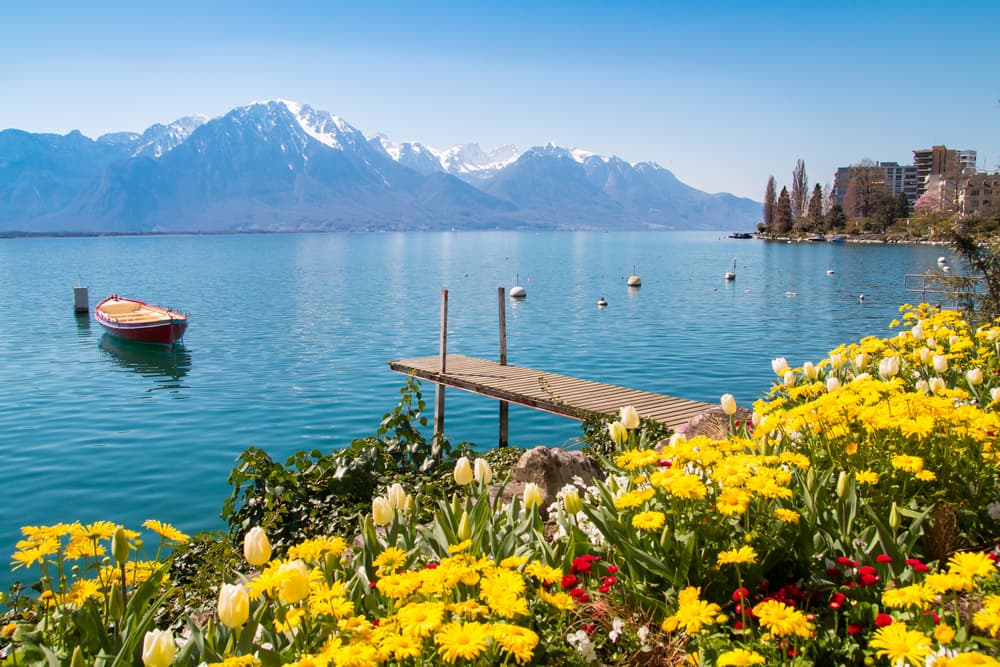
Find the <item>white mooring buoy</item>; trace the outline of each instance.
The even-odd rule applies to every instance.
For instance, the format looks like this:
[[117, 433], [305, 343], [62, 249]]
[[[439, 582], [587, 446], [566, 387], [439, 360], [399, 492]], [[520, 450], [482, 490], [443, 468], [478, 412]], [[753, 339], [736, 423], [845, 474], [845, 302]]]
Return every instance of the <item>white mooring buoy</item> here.
[[88, 288], [85, 286], [78, 286], [80, 285], [74, 287], [74, 312], [79, 313], [85, 313], [89, 312], [89, 305]]
[[604, 308], [608, 305], [606, 299], [602, 296], [597, 302], [597, 306], [600, 308]]
[[516, 274], [515, 286], [511, 287], [509, 294], [510, 298], [516, 298], [520, 299], [526, 297], [526, 292], [524, 287], [519, 284], [519, 274]]

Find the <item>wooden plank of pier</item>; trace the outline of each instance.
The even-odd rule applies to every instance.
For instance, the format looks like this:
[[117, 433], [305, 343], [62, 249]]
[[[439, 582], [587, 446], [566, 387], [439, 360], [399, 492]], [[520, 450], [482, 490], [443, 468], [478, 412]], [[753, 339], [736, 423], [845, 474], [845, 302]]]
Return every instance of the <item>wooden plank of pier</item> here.
[[433, 356], [389, 361], [389, 367], [395, 372], [411, 374], [439, 385], [458, 388], [481, 395], [581, 420], [595, 414], [616, 415], [621, 407], [629, 405], [634, 407], [642, 418], [653, 419], [675, 429], [687, 423], [693, 416], [718, 406], [711, 404], [689, 400], [515, 366], [461, 355], [447, 354], [443, 373], [441, 356]]

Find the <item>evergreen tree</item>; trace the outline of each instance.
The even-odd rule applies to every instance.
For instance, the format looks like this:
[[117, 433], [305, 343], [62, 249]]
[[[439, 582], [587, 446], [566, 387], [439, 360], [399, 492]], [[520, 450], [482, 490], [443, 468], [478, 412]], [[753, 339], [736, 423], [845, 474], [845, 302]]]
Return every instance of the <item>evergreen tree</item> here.
[[775, 179], [772, 174], [768, 180], [765, 192], [763, 210], [763, 220], [766, 232], [774, 232], [773, 227], [775, 211], [777, 199]]
[[900, 192], [896, 200], [896, 218], [899, 219], [908, 218], [910, 215], [910, 206], [909, 201], [905, 193]]
[[814, 230], [821, 230], [824, 222], [823, 217], [823, 199], [824, 199], [822, 187], [817, 183], [814, 187], [813, 192], [809, 201], [807, 217], [808, 218], [810, 227]]
[[889, 194], [884, 194], [879, 199], [876, 207], [875, 216], [877, 222], [880, 228], [881, 233], [885, 233], [890, 226], [895, 222], [897, 210], [897, 199]]
[[844, 229], [848, 220], [843, 208], [838, 204], [833, 204], [825, 217], [826, 227], [832, 231], [836, 231]]
[[808, 181], [803, 160], [799, 159], [792, 173], [792, 187], [790, 203], [793, 221], [798, 223], [802, 217], [806, 214], [806, 203], [808, 195]]
[[782, 234], [788, 233], [792, 228], [793, 221], [790, 196], [786, 187], [783, 187], [777, 201], [774, 214], [773, 228], [775, 233]]

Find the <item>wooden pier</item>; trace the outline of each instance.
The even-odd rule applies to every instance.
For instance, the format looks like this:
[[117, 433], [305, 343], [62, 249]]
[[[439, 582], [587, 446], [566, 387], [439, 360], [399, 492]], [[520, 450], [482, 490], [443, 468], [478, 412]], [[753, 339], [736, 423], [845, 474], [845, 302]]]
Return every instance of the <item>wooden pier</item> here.
[[499, 342], [499, 362], [447, 353], [448, 290], [441, 290], [440, 353], [434, 356], [388, 361], [392, 371], [412, 375], [435, 383], [434, 438], [444, 433], [445, 387], [453, 387], [499, 400], [499, 446], [508, 445], [508, 405], [512, 403], [582, 420], [595, 415], [614, 415], [624, 406], [633, 406], [641, 418], [654, 420], [675, 429], [689, 422], [691, 418], [717, 406], [709, 404], [556, 374], [507, 364], [505, 289], [498, 287]]
[[675, 429], [685, 424], [694, 416], [718, 406], [711, 404], [683, 399], [516, 366], [461, 355], [447, 354], [444, 361], [445, 372], [441, 371], [442, 357], [434, 356], [389, 361], [389, 366], [394, 371], [415, 376], [442, 386], [454, 387], [499, 400], [581, 420], [596, 414], [615, 415], [622, 406], [632, 405], [642, 418], [652, 419]]

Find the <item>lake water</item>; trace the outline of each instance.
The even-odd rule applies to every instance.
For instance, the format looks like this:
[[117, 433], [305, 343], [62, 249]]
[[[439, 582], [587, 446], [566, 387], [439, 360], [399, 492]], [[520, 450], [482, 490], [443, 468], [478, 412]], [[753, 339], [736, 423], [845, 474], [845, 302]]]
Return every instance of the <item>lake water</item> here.
[[[0, 555], [13, 552], [20, 525], [105, 519], [133, 526], [155, 517], [190, 533], [223, 526], [218, 514], [229, 489], [226, 478], [238, 454], [252, 444], [281, 459], [302, 448], [329, 451], [375, 431], [383, 414], [394, 408], [406, 378], [388, 370], [388, 360], [438, 353], [441, 289], [449, 289], [449, 353], [498, 358], [497, 286], [524, 285], [528, 298], [507, 304], [508, 363], [713, 403], [728, 391], [744, 406], [765, 393], [773, 377], [769, 360], [785, 355], [793, 365], [822, 358], [831, 347], [869, 335], [884, 335], [900, 304], [919, 299], [903, 291], [903, 276], [933, 267], [943, 248], [815, 243], [790, 244], [728, 239], [717, 233], [471, 233], [467, 232], [0, 239], [0, 485], [6, 497], [0, 508]], [[73, 316], [73, 288], [80, 281], [89, 287], [91, 307], [112, 292], [187, 311], [192, 321], [182, 347], [171, 350], [117, 344], [88, 316]], [[449, 389], [445, 428], [450, 439], [494, 446], [497, 438], [497, 403], [490, 399]], [[515, 446], [568, 445], [581, 433], [576, 421], [511, 406], [510, 441]], [[634, 272], [642, 277], [642, 288], [629, 289], [625, 279]], [[423, 385], [431, 414], [434, 385]], [[723, 280], [736, 258], [736, 281]]]

